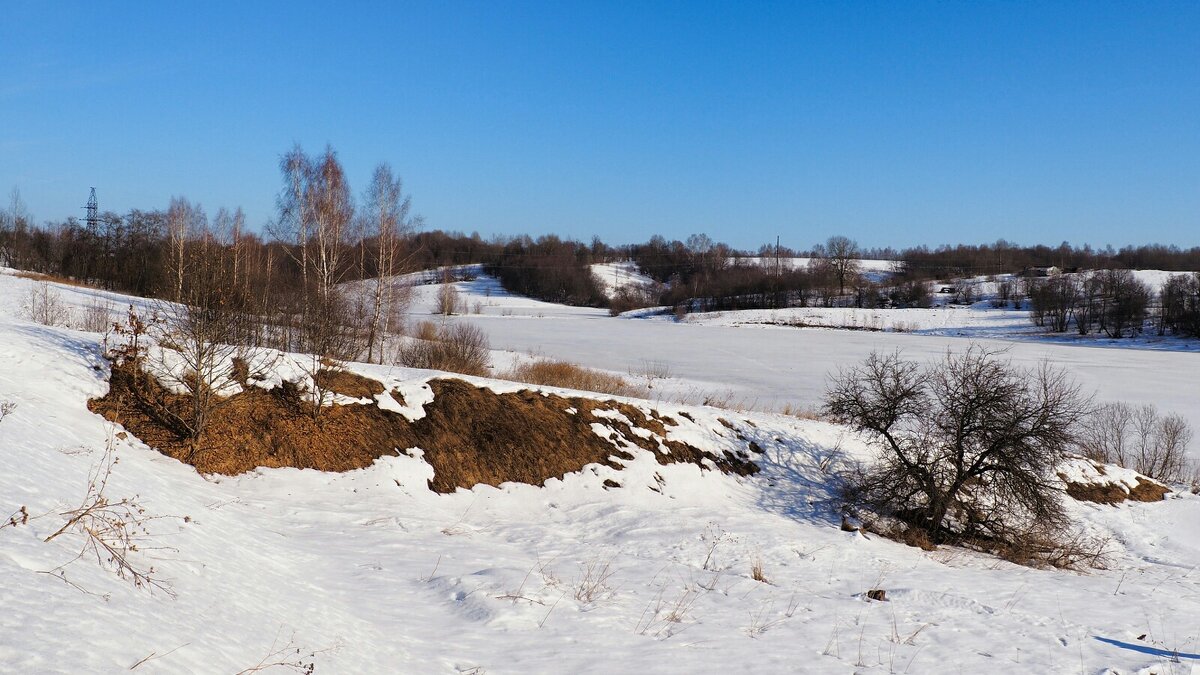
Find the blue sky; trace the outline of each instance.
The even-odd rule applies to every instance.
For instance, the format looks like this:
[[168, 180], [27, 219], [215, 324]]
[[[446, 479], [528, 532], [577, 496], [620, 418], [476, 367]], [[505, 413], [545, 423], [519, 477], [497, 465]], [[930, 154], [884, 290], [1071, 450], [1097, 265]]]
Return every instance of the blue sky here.
[[869, 246], [986, 242], [1002, 238], [1021, 243], [1200, 243], [1200, 3], [869, 3], [445, 2], [423, 3], [121, 3], [7, 2], [0, 23], [0, 199], [14, 186], [41, 221], [81, 214], [89, 186], [97, 186], [102, 208], [163, 208], [174, 194], [201, 202], [208, 211], [241, 205], [256, 227], [274, 216], [278, 156], [297, 142], [313, 153], [331, 143], [359, 192], [378, 161], [391, 162], [430, 227], [492, 234], [549, 233], [621, 243], [700, 232], [747, 249], [775, 239], [800, 249], [841, 233]]

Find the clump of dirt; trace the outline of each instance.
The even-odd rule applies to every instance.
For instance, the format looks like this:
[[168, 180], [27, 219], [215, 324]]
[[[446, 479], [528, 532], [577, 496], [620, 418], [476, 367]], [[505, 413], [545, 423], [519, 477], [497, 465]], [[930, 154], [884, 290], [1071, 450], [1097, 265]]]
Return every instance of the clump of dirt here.
[[1128, 498], [1133, 501], [1146, 502], [1153, 502], [1165, 500], [1167, 494], [1171, 492], [1167, 487], [1158, 483], [1148, 480], [1139, 479], [1134, 487], [1130, 489]]
[[347, 371], [321, 368], [314, 377], [315, 384], [322, 389], [353, 398], [371, 398], [386, 391], [384, 385], [378, 381]]
[[[147, 444], [206, 473], [234, 475], [262, 467], [292, 467], [341, 472], [369, 466], [377, 458], [420, 447], [435, 473], [429, 487], [438, 492], [453, 492], [456, 488], [517, 482], [539, 485], [594, 463], [618, 467], [633, 456], [623, 448], [634, 446], [649, 450], [661, 464], [684, 462], [739, 475], [750, 475], [760, 471], [744, 450], [710, 453], [666, 437], [665, 419], [626, 403], [557, 396], [528, 391], [499, 394], [455, 378], [430, 380], [434, 401], [425, 405], [426, 416], [415, 422], [374, 405], [338, 405], [321, 407], [316, 418], [302, 391], [289, 382], [268, 391], [254, 386], [226, 400], [213, 415], [202, 441], [186, 438], [170, 420], [186, 414], [192, 398], [166, 392], [135, 364], [113, 365], [109, 394], [89, 402], [89, 409], [123, 425]], [[352, 396], [368, 391], [375, 395], [385, 390], [382, 383], [355, 375], [324, 370], [330, 389]], [[603, 438], [592, 430], [593, 423], [607, 427], [610, 438]]]
[[1120, 484], [1112, 483], [1085, 483], [1066, 481], [1066, 491], [1069, 496], [1080, 501], [1114, 505], [1126, 501], [1151, 502], [1162, 501], [1170, 491], [1167, 487], [1148, 479], [1137, 479], [1135, 486], [1128, 489]]

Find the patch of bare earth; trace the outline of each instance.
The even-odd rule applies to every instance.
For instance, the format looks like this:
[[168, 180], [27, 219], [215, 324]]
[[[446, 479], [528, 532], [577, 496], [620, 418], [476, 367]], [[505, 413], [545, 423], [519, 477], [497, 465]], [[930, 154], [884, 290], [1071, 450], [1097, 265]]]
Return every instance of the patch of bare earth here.
[[[168, 393], [133, 365], [114, 366], [108, 395], [88, 402], [91, 410], [121, 424], [147, 444], [206, 473], [234, 475], [262, 467], [292, 467], [341, 472], [369, 466], [378, 458], [419, 447], [436, 473], [429, 486], [437, 492], [453, 492], [456, 488], [517, 482], [539, 485], [594, 463], [617, 467], [633, 456], [625, 449], [634, 446], [650, 451], [661, 464], [684, 462], [739, 475], [755, 474], [760, 468], [749, 459], [748, 448], [714, 454], [668, 438], [666, 427], [678, 421], [623, 403], [526, 391], [499, 394], [455, 378], [430, 380], [434, 400], [425, 405], [426, 416], [415, 422], [374, 405], [336, 405], [323, 407], [315, 419], [301, 391], [289, 384], [269, 390], [253, 386], [230, 398], [215, 414], [202, 442], [182, 437], [170, 424], [171, 415], [186, 415], [191, 398]], [[382, 383], [355, 375], [329, 370], [322, 385], [349, 396], [370, 397], [385, 392]], [[607, 427], [611, 437], [605, 439], [592, 430], [593, 423]], [[612, 415], [619, 412], [628, 423]]]
[[1119, 483], [1086, 483], [1066, 481], [1066, 491], [1069, 496], [1079, 501], [1085, 501], [1102, 504], [1117, 504], [1125, 501], [1152, 502], [1163, 501], [1171, 490], [1167, 487], [1147, 478], [1138, 478], [1135, 485], [1131, 488]]

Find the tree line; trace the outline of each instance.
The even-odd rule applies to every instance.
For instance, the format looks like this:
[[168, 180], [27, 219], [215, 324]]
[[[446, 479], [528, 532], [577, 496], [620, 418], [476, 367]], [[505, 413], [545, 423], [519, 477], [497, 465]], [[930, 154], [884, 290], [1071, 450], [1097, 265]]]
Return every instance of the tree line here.
[[[924, 307], [932, 302], [925, 281], [1010, 273], [1053, 267], [1068, 271], [1134, 269], [1200, 270], [1200, 249], [1158, 245], [1097, 249], [1087, 246], [1021, 246], [1002, 240], [989, 244], [866, 250], [847, 237], [836, 236], [803, 252], [767, 242], [756, 251], [742, 251], [700, 233], [672, 242], [657, 234], [642, 244], [612, 246], [595, 237], [588, 243], [549, 235], [482, 238], [478, 233], [420, 231], [421, 220], [410, 214], [411, 202], [387, 165], [380, 165], [360, 199], [355, 200], [334, 150], [310, 156], [297, 146], [282, 156], [277, 215], [261, 234], [250, 230], [240, 209], [219, 209], [211, 218], [200, 205], [178, 196], [166, 208], [102, 214], [98, 222], [86, 223], [73, 218], [36, 225], [15, 190], [8, 209], [0, 209], [0, 264], [70, 278], [109, 289], [168, 299], [182, 298], [191, 256], [220, 254], [229, 257], [229, 279], [242, 289], [254, 289], [248, 310], [262, 316], [287, 317], [290, 323], [261, 338], [294, 349], [324, 340], [289, 324], [306, 324], [318, 319], [365, 324], [363, 342], [369, 358], [376, 358], [381, 336], [391, 329], [398, 290], [396, 284], [365, 282], [404, 272], [481, 263], [509, 291], [553, 302], [610, 308], [614, 313], [640, 307], [668, 306], [679, 312], [807, 306]], [[1068, 289], [1051, 286], [1024, 289], [1040, 322], [1060, 327], [1064, 310], [1073, 329], [1092, 332], [1124, 332], [1138, 318], [1138, 289], [1112, 297], [1112, 279], [1099, 278]], [[610, 299], [591, 268], [592, 264], [631, 259], [653, 282], [645, 287], [626, 287]], [[1178, 281], [1163, 295], [1160, 331], [1190, 332], [1194, 300], [1186, 281]], [[861, 259], [895, 260], [895, 270], [886, 280], [861, 273]], [[350, 303], [339, 288], [346, 281], [364, 281], [374, 296]], [[794, 265], [795, 258], [810, 258], [808, 265]]]

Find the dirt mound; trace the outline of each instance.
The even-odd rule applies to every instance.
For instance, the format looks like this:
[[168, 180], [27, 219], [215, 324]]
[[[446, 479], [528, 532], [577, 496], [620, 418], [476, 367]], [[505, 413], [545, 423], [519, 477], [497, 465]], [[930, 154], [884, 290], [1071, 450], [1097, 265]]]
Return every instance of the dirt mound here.
[[[759, 471], [745, 449], [715, 454], [666, 438], [666, 428], [680, 423], [620, 402], [558, 396], [529, 391], [499, 394], [457, 379], [431, 379], [433, 401], [425, 405], [426, 416], [414, 422], [374, 405], [323, 406], [317, 419], [294, 384], [266, 390], [253, 386], [225, 401], [213, 418], [203, 440], [197, 444], [182, 436], [170, 422], [172, 415], [184, 415], [192, 399], [168, 393], [133, 365], [114, 366], [108, 395], [88, 402], [91, 410], [124, 426], [149, 445], [206, 473], [239, 474], [260, 467], [291, 467], [343, 471], [369, 466], [375, 459], [411, 448], [421, 448], [435, 472], [430, 488], [441, 493], [482, 483], [495, 486], [508, 481], [539, 485], [593, 463], [619, 467], [635, 446], [651, 451], [661, 464], [688, 462], [729, 473], [748, 475]], [[383, 384], [360, 376], [327, 371], [334, 390], [356, 396], [365, 391], [384, 393]], [[598, 423], [610, 437], [604, 439], [592, 429]]]
[[323, 368], [316, 373], [314, 380], [319, 387], [335, 393], [354, 398], [371, 398], [385, 391], [385, 387], [380, 382], [348, 371]]
[[1138, 479], [1135, 485], [1131, 488], [1119, 483], [1086, 483], [1066, 481], [1066, 491], [1069, 496], [1077, 500], [1105, 504], [1116, 504], [1126, 501], [1151, 502], [1162, 501], [1170, 491], [1168, 488], [1149, 479]]

